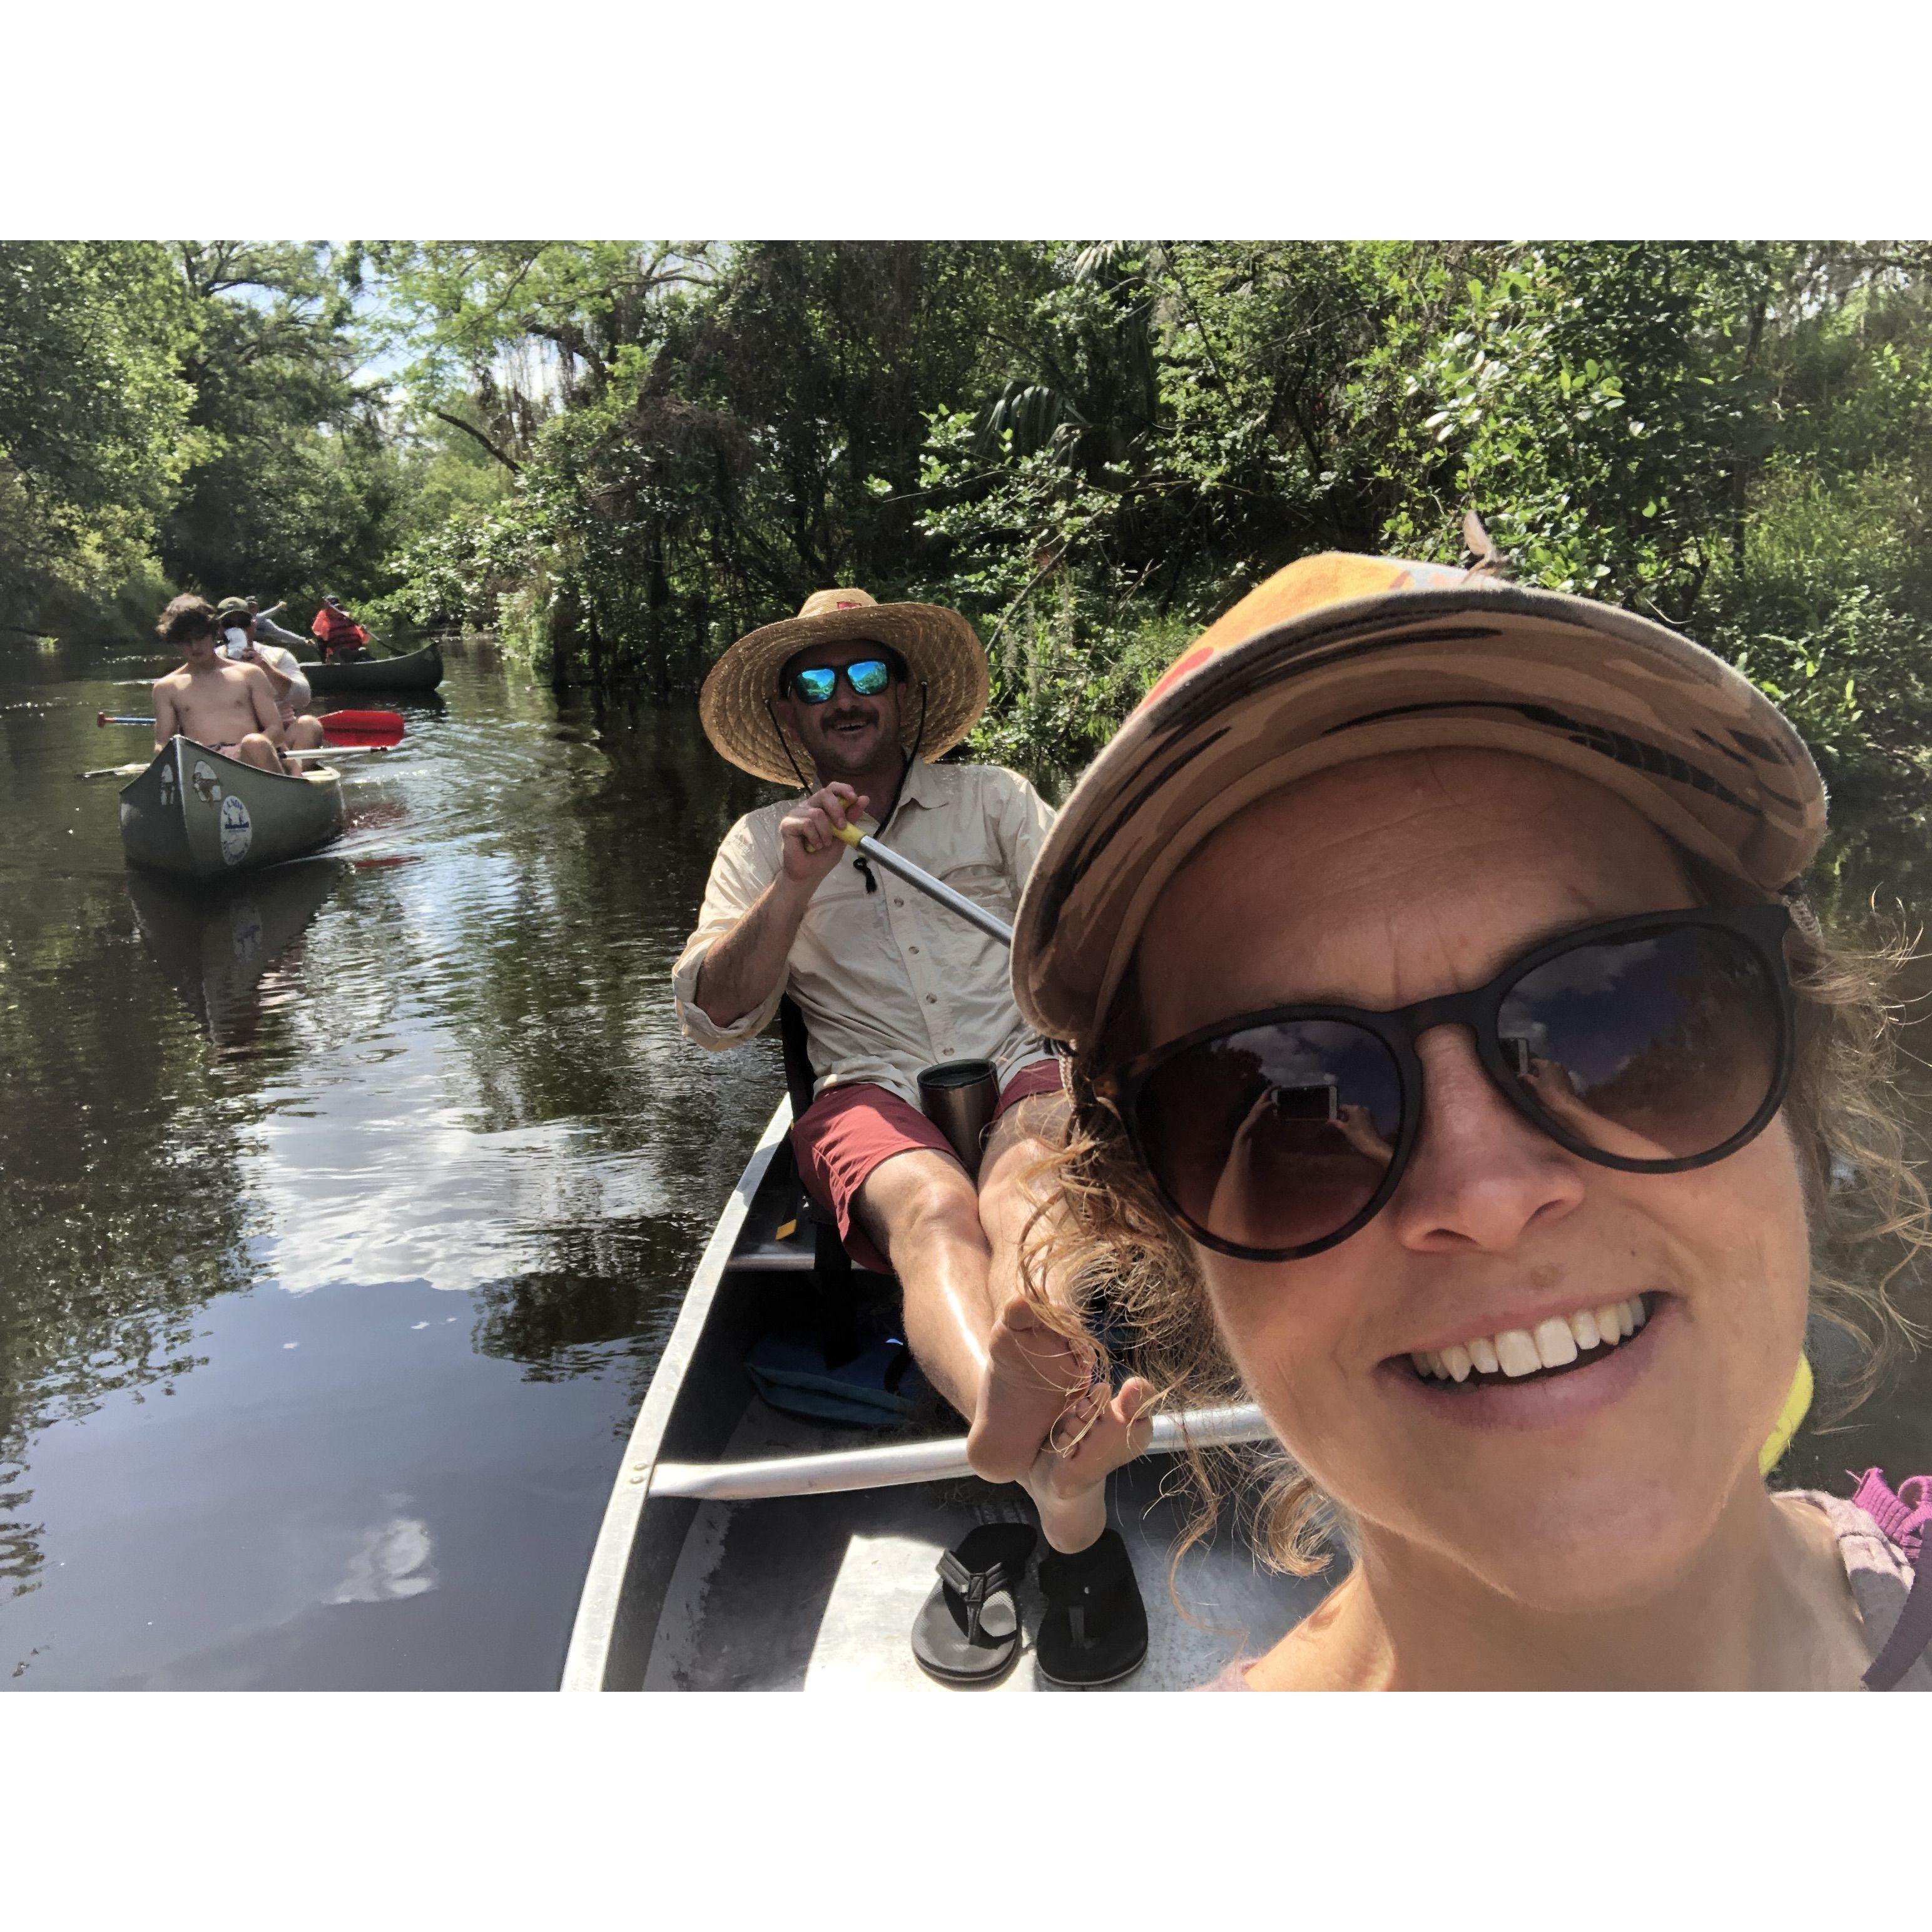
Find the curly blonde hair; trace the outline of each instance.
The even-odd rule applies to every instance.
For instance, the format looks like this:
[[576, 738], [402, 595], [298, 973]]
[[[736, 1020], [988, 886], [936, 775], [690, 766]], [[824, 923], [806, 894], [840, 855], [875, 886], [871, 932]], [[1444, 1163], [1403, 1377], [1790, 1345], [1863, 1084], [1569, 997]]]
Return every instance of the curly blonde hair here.
[[[1827, 935], [1808, 900], [1793, 896], [1787, 955], [1798, 1014], [1794, 1072], [1784, 1112], [1800, 1156], [1812, 1241], [1811, 1310], [1852, 1338], [1861, 1360], [1858, 1372], [1838, 1389], [1834, 1420], [1854, 1408], [1902, 1351], [1916, 1347], [1924, 1331], [1900, 1305], [1893, 1288], [1901, 1272], [1932, 1240], [1932, 1203], [1907, 1156], [1904, 1106], [1896, 1083], [1898, 1012], [1889, 988], [1912, 947], [1896, 934], [1862, 946]], [[1095, 1092], [1095, 1078], [1137, 1050], [1138, 998], [1131, 974], [1106, 1024], [1072, 1055], [1066, 1070], [1071, 1108], [1061, 1142], [1030, 1177], [1037, 1205], [1023, 1247], [1022, 1282], [1043, 1320], [1067, 1335], [1106, 1336], [1101, 1362], [1150, 1379], [1163, 1407], [1216, 1406], [1249, 1399], [1215, 1330], [1191, 1243], [1165, 1209], [1130, 1146], [1121, 1120]], [[1325, 1568], [1331, 1538], [1352, 1539], [1342, 1510], [1279, 1444], [1235, 1450], [1189, 1444], [1180, 1456], [1196, 1508], [1175, 1560], [1211, 1530], [1225, 1503], [1236, 1503], [1256, 1552], [1276, 1568], [1301, 1576]], [[1707, 903], [1736, 896], [1705, 880]]]

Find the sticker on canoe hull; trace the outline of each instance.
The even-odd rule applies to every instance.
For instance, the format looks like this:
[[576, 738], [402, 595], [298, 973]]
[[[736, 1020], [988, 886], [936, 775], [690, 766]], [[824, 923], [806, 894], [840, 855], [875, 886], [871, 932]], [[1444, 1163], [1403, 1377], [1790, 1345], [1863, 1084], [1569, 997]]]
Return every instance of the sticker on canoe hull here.
[[252, 840], [252, 824], [246, 804], [238, 795], [230, 794], [222, 800], [219, 819], [220, 849], [224, 862], [230, 866], [238, 863], [248, 854]]
[[212, 805], [222, 800], [223, 791], [219, 777], [214, 769], [205, 760], [196, 760], [190, 777], [194, 788], [203, 802]]

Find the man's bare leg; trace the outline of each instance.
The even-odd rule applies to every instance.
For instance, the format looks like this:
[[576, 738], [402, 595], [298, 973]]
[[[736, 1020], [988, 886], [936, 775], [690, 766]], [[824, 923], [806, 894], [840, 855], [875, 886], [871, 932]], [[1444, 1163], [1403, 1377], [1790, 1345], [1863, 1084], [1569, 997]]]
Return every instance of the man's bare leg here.
[[1007, 1111], [990, 1135], [980, 1176], [979, 1214], [992, 1249], [987, 1290], [991, 1325], [986, 1348], [986, 1363], [968, 1446], [976, 1468], [989, 1480], [1022, 1480], [1038, 1506], [1049, 1544], [1066, 1554], [1089, 1547], [1106, 1528], [1105, 1478], [1144, 1447], [1148, 1425], [1134, 1426], [1151, 1386], [1136, 1378], [1115, 1393], [1091, 1384], [1096, 1351], [1050, 1326], [1021, 1291], [1020, 1250], [1037, 1198], [1028, 1179], [1058, 1136], [1067, 1103], [1056, 1096], [1034, 1096]]
[[971, 1418], [985, 1371], [992, 1318], [986, 1297], [991, 1248], [982, 1226], [974, 1185], [955, 1157], [928, 1148], [915, 1148], [894, 1155], [872, 1171], [854, 1199], [854, 1214], [901, 1281], [907, 1342], [926, 1377], [963, 1417]]
[[299, 715], [286, 725], [285, 732], [287, 745], [292, 749], [320, 749], [326, 742], [324, 728], [320, 719]]
[[266, 736], [256, 732], [246, 734], [236, 745], [236, 759], [267, 771], [281, 773], [285, 769], [276, 746]]
[[[1018, 1289], [1019, 1243], [1033, 1208], [1022, 1180], [1047, 1148], [1028, 1128], [1043, 1124], [1035, 1107], [1060, 1102], [1026, 1101], [1004, 1115], [989, 1138], [978, 1190], [954, 1157], [928, 1149], [908, 1150], [881, 1163], [862, 1184], [853, 1204], [857, 1217], [901, 1281], [907, 1342], [926, 1376], [971, 1426], [968, 1450], [976, 1471], [991, 1482], [1021, 1481], [1034, 1501], [1050, 1544], [1069, 1554], [1090, 1546], [1105, 1528], [1105, 1477], [1144, 1447], [1147, 1425], [1135, 1420], [1151, 1388], [1136, 1379], [1114, 1394], [1097, 1389], [1054, 1430], [1073, 1400], [1089, 1393], [1093, 1354], [1045, 1324]], [[1067, 1451], [1060, 1454], [1047, 1439], [1051, 1431]]]

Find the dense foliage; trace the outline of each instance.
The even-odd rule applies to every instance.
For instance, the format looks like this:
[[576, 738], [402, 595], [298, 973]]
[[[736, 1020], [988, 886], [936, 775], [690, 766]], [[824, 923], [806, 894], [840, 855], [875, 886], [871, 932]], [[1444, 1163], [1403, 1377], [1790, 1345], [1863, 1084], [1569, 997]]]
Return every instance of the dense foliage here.
[[1923, 646], [1932, 611], [1924, 488], [1932, 479], [1932, 248], [1889, 243], [538, 243], [4, 244], [0, 254], [0, 620], [56, 628], [128, 583], [370, 599], [379, 622], [488, 627], [558, 682], [688, 692], [725, 643], [834, 582], [957, 604], [981, 626], [995, 676], [981, 748], [1035, 766], [1078, 767], [1187, 632], [1282, 562], [1326, 546], [1453, 559], [1472, 503], [1529, 582], [1590, 591], [1679, 624], [1740, 662], [1794, 712], [1844, 790], [1918, 802], [1932, 728]]
[[370, 348], [334, 254], [318, 244], [211, 242], [0, 242], [0, 626], [14, 635], [144, 631], [175, 588], [290, 599], [304, 618], [323, 590], [359, 598], [394, 585], [385, 561], [413, 532], [412, 516], [446, 517], [452, 501], [434, 441], [400, 431], [380, 383], [357, 375]]
[[410, 380], [419, 407], [457, 420], [505, 487], [431, 526], [400, 555], [394, 609], [418, 619], [496, 626], [562, 680], [688, 688], [729, 638], [834, 581], [956, 603], [978, 620], [994, 659], [996, 701], [980, 742], [996, 754], [1072, 770], [1089, 754], [1186, 633], [1281, 562], [1325, 546], [1454, 559], [1464, 508], [1477, 505], [1526, 580], [1606, 596], [1683, 626], [1740, 661], [1795, 712], [1841, 784], [1917, 794], [1932, 715], [1921, 648], [1932, 610], [1922, 494], [1932, 466], [1932, 250], [1887, 244], [445, 244], [369, 252], [400, 332], [419, 350]]

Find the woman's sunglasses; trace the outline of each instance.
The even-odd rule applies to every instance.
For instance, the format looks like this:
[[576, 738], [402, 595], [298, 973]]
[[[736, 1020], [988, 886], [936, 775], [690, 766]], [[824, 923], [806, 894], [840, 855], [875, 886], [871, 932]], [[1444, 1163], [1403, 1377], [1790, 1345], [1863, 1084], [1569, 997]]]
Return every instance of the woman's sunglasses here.
[[[842, 672], [836, 668], [813, 668], [794, 670], [790, 680], [793, 694], [800, 701], [812, 706], [825, 704], [833, 697]], [[861, 659], [844, 668], [842, 674], [854, 693], [862, 697], [875, 697], [886, 690], [892, 679], [892, 666], [884, 659]]]
[[1415, 1043], [1424, 1032], [1447, 1024], [1470, 1028], [1485, 1072], [1520, 1114], [1574, 1155], [1624, 1172], [1671, 1174], [1716, 1162], [1748, 1142], [1772, 1120], [1785, 1096], [1793, 1060], [1794, 1010], [1783, 946], [1790, 917], [1782, 904], [1641, 915], [1583, 928], [1528, 951], [1480, 988], [1381, 1012], [1332, 1004], [1302, 1004], [1229, 1018], [1139, 1057], [1096, 1082], [1170, 1212], [1203, 1246], [1240, 1258], [1273, 1261], [1304, 1258], [1340, 1244], [1366, 1223], [1394, 1194], [1415, 1147], [1423, 1112], [1424, 1072]]

